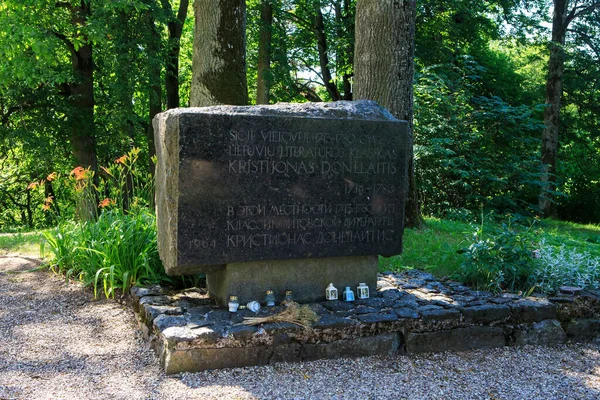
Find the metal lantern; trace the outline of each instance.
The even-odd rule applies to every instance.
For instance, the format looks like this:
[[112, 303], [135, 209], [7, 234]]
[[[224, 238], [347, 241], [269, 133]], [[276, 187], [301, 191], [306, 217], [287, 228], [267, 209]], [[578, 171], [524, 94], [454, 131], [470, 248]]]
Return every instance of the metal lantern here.
[[338, 292], [337, 288], [334, 287], [332, 283], [330, 283], [327, 287], [325, 291], [326, 293], [326, 299], [329, 300], [337, 300], [338, 298]]
[[343, 297], [344, 301], [349, 302], [351, 302], [355, 300], [354, 292], [352, 290], [348, 285], [343, 292]]
[[369, 298], [369, 287], [364, 283], [360, 283], [357, 288], [357, 297], [360, 299], [365, 299]]

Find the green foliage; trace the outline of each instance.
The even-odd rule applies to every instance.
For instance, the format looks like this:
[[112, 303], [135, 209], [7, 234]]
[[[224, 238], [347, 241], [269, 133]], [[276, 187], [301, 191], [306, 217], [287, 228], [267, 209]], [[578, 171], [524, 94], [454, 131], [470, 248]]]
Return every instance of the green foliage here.
[[511, 226], [510, 219], [508, 223], [504, 223], [499, 227], [491, 227], [491, 232], [484, 232], [484, 223], [473, 232], [468, 241], [468, 246], [458, 251], [465, 257], [457, 273], [457, 277], [466, 283], [477, 288], [499, 292], [503, 290], [513, 291], [530, 289], [534, 252], [537, 248], [531, 226], [527, 228]]
[[93, 286], [95, 297], [101, 289], [106, 297], [114, 297], [117, 289], [125, 292], [135, 283], [143, 284], [168, 280], [158, 256], [156, 232], [156, 220], [152, 209], [153, 188], [151, 176], [138, 163], [139, 149], [133, 149], [127, 154], [117, 159], [113, 166], [100, 168], [105, 174], [95, 185], [93, 173], [89, 169], [75, 168], [67, 179], [67, 185], [73, 188], [75, 202], [101, 199], [98, 206], [101, 210], [97, 218], [85, 218], [62, 220], [57, 227], [45, 232], [48, 249], [52, 252], [51, 267], [54, 271], [65, 275], [67, 279], [79, 279], [83, 284]]
[[114, 297], [117, 290], [125, 292], [134, 284], [156, 283], [167, 279], [158, 256], [156, 237], [156, 223], [154, 215], [148, 210], [141, 209], [133, 213], [125, 213], [120, 209], [116, 208], [101, 213], [97, 221], [76, 222], [68, 221], [45, 233], [48, 249], [54, 254], [51, 264], [53, 270], [64, 275], [67, 279], [78, 279], [85, 285], [93, 286], [95, 297], [100, 290], [107, 298]]
[[[319, 5], [323, 15], [327, 45], [327, 55], [330, 61], [329, 66], [335, 83], [340, 93], [344, 93], [343, 76], [352, 76], [353, 70], [354, 26], [355, 0], [318, 1], [314, 0], [272, 0], [274, 13], [272, 26], [271, 65], [269, 76], [272, 83], [271, 94], [271, 102], [291, 102], [314, 101], [317, 97], [325, 101], [332, 100], [324, 87], [322, 72], [319, 62], [318, 45], [314, 30], [316, 10]], [[258, 48], [260, 21], [260, 10], [261, 0], [252, 0], [247, 2], [247, 16], [248, 80], [251, 102], [255, 101]]]
[[568, 249], [563, 245], [559, 247], [548, 245], [544, 239], [539, 243], [539, 249], [537, 252], [539, 258], [535, 260], [536, 267], [533, 271], [531, 279], [536, 285], [541, 290], [548, 293], [553, 293], [558, 291], [559, 287], [564, 285], [590, 289], [598, 289], [600, 286], [600, 257], [594, 256], [587, 252], [582, 252], [576, 248]]
[[552, 220], [533, 220], [511, 215], [506, 222], [498, 221], [494, 213], [486, 213], [482, 215], [484, 222], [476, 226], [472, 223], [426, 218], [426, 226], [422, 229], [406, 229], [404, 239], [404, 251], [402, 255], [388, 258], [380, 257], [379, 264], [380, 271], [410, 269], [424, 269], [439, 277], [451, 277], [473, 285], [481, 289], [497, 291], [506, 290], [529, 292], [533, 290], [552, 293], [561, 285], [572, 285], [593, 288], [600, 286], [600, 225], [583, 225]]
[[455, 66], [452, 79], [445, 73], [446, 67], [425, 68], [417, 76], [415, 91], [415, 157], [416, 174], [425, 214], [445, 216], [453, 210], [477, 210], [481, 204], [487, 209], [494, 209], [501, 213], [512, 212], [527, 213], [534, 209], [539, 191], [539, 158], [537, 154], [540, 145], [539, 138], [543, 125], [535, 118], [536, 108], [510, 105], [497, 96], [489, 97], [478, 95], [481, 91], [482, 77], [487, 71], [473, 59], [465, 57], [459, 66]]
[[[55, 171], [69, 171], [75, 166], [70, 143], [74, 119], [72, 86], [78, 82], [72, 66], [72, 50], [88, 45], [92, 47], [94, 94], [93, 121], [83, 121], [93, 131], [98, 164], [111, 165], [116, 157], [132, 147], [140, 148], [139, 161], [150, 170], [153, 150], [149, 113], [151, 99], [157, 108], [164, 97], [165, 64], [170, 47], [167, 24], [172, 21], [179, 1], [139, 0], [99, 0], [92, 2], [45, 0], [7, 0], [0, 2], [0, 218], [0, 231], [41, 229], [74, 216], [74, 187], [45, 179]], [[425, 214], [468, 221], [481, 205], [500, 214], [508, 212], [534, 215], [541, 185], [538, 178], [540, 137], [548, 54], [547, 41], [550, 2], [501, 0], [428, 0], [417, 3], [416, 30], [415, 131], [416, 179]], [[599, 9], [579, 16], [570, 26], [565, 47], [566, 61], [558, 169], [557, 217], [584, 222], [600, 221], [600, 125], [599, 112], [600, 52]], [[353, 72], [355, 0], [273, 0], [271, 63], [271, 102], [331, 99], [324, 87], [315, 27], [317, 9], [323, 14], [329, 68], [338, 91], [346, 96]], [[180, 43], [180, 104], [188, 105], [193, 45], [193, 14], [190, 6]], [[248, 80], [253, 101], [256, 79], [260, 0], [247, 1]], [[72, 7], [93, 4], [83, 20], [74, 24]], [[97, 171], [98, 185], [112, 178], [105, 171]], [[43, 202], [52, 196], [52, 213], [42, 212]], [[99, 199], [87, 199], [90, 204], [112, 195], [103, 191]], [[41, 183], [35, 189], [27, 189], [32, 182]]]

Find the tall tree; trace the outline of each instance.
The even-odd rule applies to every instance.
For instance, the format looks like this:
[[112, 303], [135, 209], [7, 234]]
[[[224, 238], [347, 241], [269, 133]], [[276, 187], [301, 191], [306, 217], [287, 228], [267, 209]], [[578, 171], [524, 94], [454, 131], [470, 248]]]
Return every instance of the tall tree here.
[[351, 79], [353, 74], [352, 69], [354, 54], [354, 14], [353, 5], [351, 0], [336, 0], [334, 3], [334, 8], [336, 27], [336, 34], [338, 43], [336, 47], [336, 70], [339, 77], [340, 74], [342, 78], [343, 96], [343, 100], [352, 100], [352, 88]]
[[195, 5], [195, 22], [193, 72], [190, 99], [190, 105], [197, 107], [222, 104], [239, 105], [246, 105], [248, 101], [248, 95], [246, 75], [245, 32], [246, 5], [244, 0], [196, 0]]
[[257, 76], [257, 87], [256, 104], [269, 104], [269, 95], [272, 78], [271, 76], [270, 61], [273, 24], [273, 5], [271, 0], [262, 0], [260, 7], [260, 23], [259, 34]]
[[397, 118], [408, 121], [411, 140], [409, 159], [409, 183], [405, 215], [405, 225], [409, 227], [420, 227], [423, 222], [419, 207], [415, 185], [412, 144], [413, 120], [413, 91], [416, 1], [412, 0], [399, 1], [395, 0], [358, 0], [356, 11], [356, 28], [354, 70], [354, 98], [374, 100], [387, 109]]
[[551, 40], [549, 45], [550, 49], [550, 55], [548, 63], [548, 73], [546, 83], [546, 102], [547, 106], [544, 112], [544, 120], [545, 126], [542, 136], [541, 158], [542, 168], [540, 179], [542, 186], [539, 198], [539, 209], [543, 215], [548, 216], [553, 213], [553, 204], [550, 194], [556, 187], [556, 170], [560, 125], [560, 112], [565, 61], [565, 54], [564, 47], [569, 25], [578, 18], [585, 16], [600, 8], [600, 1], [594, 0], [553, 0], [553, 11]]
[[[175, 16], [173, 16], [167, 25], [168, 29], [168, 47], [165, 71], [166, 104], [168, 109], [179, 107], [179, 59], [181, 46], [180, 41], [188, 10], [189, 0], [180, 0], [178, 10]], [[161, 0], [164, 10], [172, 14], [171, 4], [169, 0]]]

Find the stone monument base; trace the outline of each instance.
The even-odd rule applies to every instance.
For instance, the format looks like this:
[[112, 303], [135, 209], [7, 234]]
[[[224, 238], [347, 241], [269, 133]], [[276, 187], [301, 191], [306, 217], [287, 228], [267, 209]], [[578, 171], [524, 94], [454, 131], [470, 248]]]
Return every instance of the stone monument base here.
[[325, 289], [330, 282], [338, 289], [340, 301], [345, 287], [349, 285], [356, 294], [356, 286], [363, 281], [369, 286], [371, 292], [375, 292], [377, 282], [378, 256], [355, 256], [353, 257], [318, 258], [304, 259], [282, 260], [227, 264], [225, 268], [215, 272], [207, 273], [207, 281], [210, 297], [216, 300], [220, 305], [226, 305], [229, 297], [233, 295], [237, 296], [241, 304], [256, 300], [262, 303], [267, 290], [273, 290], [277, 304], [284, 300], [286, 290], [292, 290], [294, 301], [301, 303], [315, 302], [325, 300]]
[[176, 293], [157, 286], [145, 288], [134, 286], [131, 291], [133, 307], [138, 314], [143, 335], [156, 351], [167, 374], [276, 363], [282, 361], [304, 362], [309, 360], [382, 354], [410, 354], [530, 345], [556, 345], [571, 341], [600, 341], [600, 296], [593, 291], [547, 298], [537, 297], [523, 298], [517, 294], [504, 293], [500, 295], [474, 290], [452, 281], [439, 282], [430, 274], [415, 270], [380, 275], [377, 283], [378, 289], [367, 299], [358, 299], [354, 302], [324, 301], [307, 305], [319, 317], [310, 329], [287, 322], [266, 322], [259, 326], [245, 325], [248, 317], [273, 317], [285, 310], [285, 306], [263, 307], [256, 313], [246, 309], [233, 313], [215, 305], [202, 289], [195, 288]]

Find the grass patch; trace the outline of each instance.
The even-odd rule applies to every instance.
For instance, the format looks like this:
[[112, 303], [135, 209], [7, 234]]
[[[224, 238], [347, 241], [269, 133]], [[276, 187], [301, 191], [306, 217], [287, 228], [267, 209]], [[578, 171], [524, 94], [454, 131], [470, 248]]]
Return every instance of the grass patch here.
[[379, 262], [380, 271], [410, 269], [428, 270], [438, 276], [449, 275], [458, 269], [464, 257], [456, 253], [462, 246], [466, 235], [474, 229], [471, 224], [432, 218], [425, 218], [426, 224], [423, 229], [406, 229], [404, 233], [404, 250], [402, 255], [390, 257], [380, 257]]
[[426, 226], [422, 229], [406, 229], [404, 239], [404, 254], [390, 258], [380, 257], [379, 264], [380, 271], [411, 269], [426, 270], [439, 277], [447, 276], [462, 280], [481, 289], [494, 290], [542, 290], [548, 292], [554, 291], [562, 284], [594, 288], [600, 286], [598, 280], [600, 264], [600, 225], [586, 225], [548, 219], [539, 221], [532, 226], [487, 221], [482, 225], [426, 218]]
[[35, 232], [17, 233], [0, 233], [0, 254], [17, 254], [32, 257], [40, 257], [41, 255], [40, 247], [46, 240], [42, 231], [33, 231]]
[[543, 220], [540, 224], [540, 229], [543, 233], [545, 243], [554, 246], [560, 246], [564, 245], [566, 249], [574, 250], [581, 252], [586, 252], [596, 257], [600, 257], [600, 226], [590, 224], [586, 225], [569, 222], [552, 220]]

